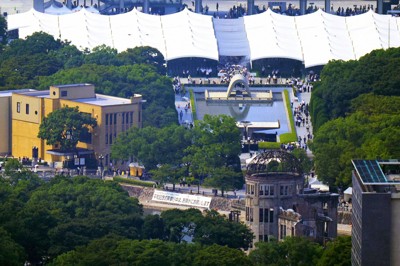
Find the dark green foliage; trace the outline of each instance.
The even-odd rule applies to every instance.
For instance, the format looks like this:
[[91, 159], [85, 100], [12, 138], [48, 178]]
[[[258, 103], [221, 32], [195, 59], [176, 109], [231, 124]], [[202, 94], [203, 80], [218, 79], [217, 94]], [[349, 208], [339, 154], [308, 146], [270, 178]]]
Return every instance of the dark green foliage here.
[[78, 177], [71, 179], [60, 177], [56, 177], [49, 183], [44, 184], [34, 175], [29, 172], [17, 172], [6, 178], [0, 178], [0, 226], [7, 230], [16, 243], [24, 247], [25, 252], [30, 261], [36, 263], [42, 260], [43, 255], [52, 257], [73, 249], [81, 245], [85, 245], [94, 239], [99, 238], [111, 233], [133, 239], [140, 238], [142, 222], [142, 208], [136, 198], [130, 198], [126, 191], [114, 182], [105, 182], [101, 180], [92, 180], [85, 177]]
[[2, 49], [2, 45], [3, 45], [7, 43], [7, 21], [5, 17], [3, 17], [0, 13], [0, 49]]
[[328, 243], [326, 248], [323, 253], [318, 263], [318, 266], [351, 266], [351, 249], [352, 245], [350, 236], [340, 236], [333, 241]]
[[12, 266], [23, 265], [25, 261], [25, 254], [23, 248], [13, 240], [8, 232], [1, 227], [0, 228], [0, 265], [7, 265]]
[[253, 233], [243, 224], [227, 220], [225, 216], [221, 216], [218, 212], [211, 210], [202, 214], [199, 210], [195, 209], [181, 210], [175, 209], [173, 210], [164, 211], [161, 216], [164, 226], [164, 237], [159, 239], [164, 239], [172, 242], [181, 243], [188, 239], [196, 243], [199, 243], [203, 245], [210, 245], [215, 244], [237, 249], [248, 249], [253, 239]]
[[322, 255], [323, 251], [321, 246], [304, 238], [296, 237], [288, 237], [282, 242], [273, 241], [269, 242], [260, 242], [256, 244], [256, 248], [250, 252], [249, 257], [253, 265], [257, 265], [262, 266], [266, 265], [281, 266], [293, 265], [294, 266], [303, 266], [316, 265], [320, 256]]
[[186, 148], [190, 145], [191, 136], [191, 132], [183, 127], [175, 125], [162, 128], [150, 127], [145, 127], [141, 129], [135, 128], [131, 128], [125, 133], [118, 136], [112, 148], [112, 154], [114, 158], [124, 160], [132, 157], [139, 160], [148, 170], [155, 169], [157, 168], [157, 164], [168, 164], [172, 167], [176, 167], [180, 166], [182, 157]]
[[76, 149], [76, 146], [83, 136], [89, 134], [89, 128], [94, 128], [97, 124], [96, 119], [91, 117], [90, 114], [79, 112], [78, 107], [63, 107], [52, 112], [44, 119], [40, 125], [39, 130], [38, 137], [45, 140], [47, 145], [54, 145], [59, 144], [62, 151], [72, 151]]
[[321, 81], [315, 85], [310, 106], [313, 120], [314, 130], [318, 130], [327, 120], [343, 117], [350, 111], [351, 101], [362, 94], [371, 93], [378, 95], [393, 96], [400, 96], [400, 76], [397, 72], [400, 66], [400, 48], [392, 48], [385, 50], [376, 50], [364, 56], [357, 61], [332, 61], [325, 65], [321, 74]]
[[200, 183], [204, 178], [208, 178], [204, 185], [212, 186], [222, 190], [222, 193], [227, 190], [238, 189], [242, 187], [244, 179], [241, 173], [240, 162], [239, 156], [241, 152], [240, 139], [240, 132], [235, 121], [232, 117], [224, 115], [215, 116], [205, 115], [202, 121], [197, 121], [193, 131], [194, 133], [192, 144], [186, 151], [187, 153], [183, 160], [188, 167], [193, 177]]
[[195, 244], [179, 244], [157, 240], [144, 240], [140, 241], [136, 240], [121, 240], [111, 236], [105, 238], [93, 241], [87, 247], [81, 247], [74, 251], [69, 252], [58, 257], [50, 265], [137, 265], [144, 266], [193, 265], [250, 265], [250, 261], [242, 251], [216, 245], [210, 246], [203, 246]]
[[[83, 83], [92, 83], [97, 87], [95, 92], [120, 97], [129, 98], [136, 94], [141, 94], [146, 101], [143, 105], [143, 126], [162, 127], [173, 124], [177, 124], [177, 116], [174, 104], [174, 97], [171, 80], [165, 76], [166, 71], [162, 54], [154, 48], [146, 47], [137, 47], [118, 54], [117, 50], [103, 45], [95, 48], [91, 51], [80, 51], [69, 43], [56, 40], [50, 35], [40, 32], [27, 37], [26, 40], [18, 39], [0, 49], [0, 90], [5, 90], [25, 88], [46, 90], [52, 85], [57, 85]], [[0, 19], [0, 37], [2, 23]]]
[[146, 64], [152, 65], [157, 69], [157, 73], [164, 75], [166, 74], [166, 69], [164, 63], [164, 58], [162, 54], [157, 50], [153, 48], [146, 46], [141, 47], [130, 48], [125, 51], [118, 54], [117, 57], [123, 65]]
[[333, 186], [346, 187], [351, 184], [352, 159], [374, 159], [379, 158], [383, 159], [400, 158], [400, 147], [395, 144], [400, 142], [400, 97], [377, 96], [372, 94], [365, 94], [354, 100], [350, 108], [353, 113], [349, 113], [346, 118], [339, 118], [325, 123], [316, 133], [311, 147], [315, 156], [314, 158], [316, 171], [319, 178], [326, 183]]

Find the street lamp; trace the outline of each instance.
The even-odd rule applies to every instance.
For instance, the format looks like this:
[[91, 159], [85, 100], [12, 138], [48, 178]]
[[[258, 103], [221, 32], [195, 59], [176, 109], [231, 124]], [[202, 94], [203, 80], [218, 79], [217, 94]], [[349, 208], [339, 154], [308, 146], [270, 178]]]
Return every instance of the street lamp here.
[[250, 121], [240, 121], [240, 123], [244, 128], [244, 138], [245, 136], [244, 140], [247, 141], [249, 154], [250, 154], [250, 142], [251, 138], [248, 133], [248, 126], [252, 124], [251, 123]]
[[103, 178], [103, 161], [104, 157], [101, 153], [98, 158], [100, 162], [98, 169], [100, 173], [101, 178]]

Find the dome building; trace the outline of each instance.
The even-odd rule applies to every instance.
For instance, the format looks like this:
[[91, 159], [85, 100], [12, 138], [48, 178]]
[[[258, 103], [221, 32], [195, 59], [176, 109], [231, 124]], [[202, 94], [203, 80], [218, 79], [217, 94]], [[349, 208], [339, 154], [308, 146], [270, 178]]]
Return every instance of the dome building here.
[[255, 157], [247, 166], [246, 178], [246, 197], [245, 202], [246, 212], [245, 217], [246, 223], [252, 230], [255, 236], [254, 242], [263, 241], [268, 241], [272, 238], [282, 240], [287, 236], [305, 236], [320, 242], [324, 241], [328, 238], [334, 238], [337, 234], [337, 214], [338, 194], [326, 193], [322, 193], [311, 189], [305, 188], [305, 181], [301, 165], [298, 159], [290, 153], [278, 150], [270, 150]]

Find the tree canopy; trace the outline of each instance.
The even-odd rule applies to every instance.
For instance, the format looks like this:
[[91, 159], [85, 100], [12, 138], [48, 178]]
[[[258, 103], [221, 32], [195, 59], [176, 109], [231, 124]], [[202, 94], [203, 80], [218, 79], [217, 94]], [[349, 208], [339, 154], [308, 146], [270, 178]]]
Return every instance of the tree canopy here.
[[260, 265], [287, 266], [285, 265], [301, 266], [316, 265], [320, 257], [323, 253], [323, 250], [321, 246], [304, 238], [298, 237], [287, 237], [284, 241], [280, 242], [276, 241], [256, 243], [256, 248], [250, 252], [249, 257], [253, 264], [254, 265]]
[[313, 141], [311, 147], [315, 156], [314, 158], [316, 173], [321, 180], [330, 185], [344, 188], [351, 184], [352, 159], [391, 159], [400, 157], [400, 148], [396, 145], [400, 140], [400, 97], [390, 96], [378, 96], [371, 94], [364, 94], [355, 99], [350, 109], [352, 112], [348, 114], [345, 118], [338, 118], [325, 123], [316, 133]]
[[204, 246], [197, 244], [179, 244], [171, 242], [165, 242], [158, 240], [134, 240], [120, 239], [113, 236], [108, 236], [101, 239], [92, 241], [89, 245], [64, 254], [56, 258], [50, 265], [147, 265], [151, 266], [180, 265], [197, 265], [201, 266], [224, 265], [251, 265], [249, 260], [243, 251], [218, 245]]
[[190, 130], [180, 126], [174, 125], [162, 128], [146, 127], [141, 129], [135, 128], [131, 128], [124, 134], [119, 135], [112, 147], [112, 154], [113, 158], [121, 160], [128, 160], [132, 159], [140, 161], [144, 165], [147, 170], [152, 170], [155, 178], [162, 183], [170, 182], [174, 184], [185, 178], [189, 177], [196, 181], [199, 185], [206, 177], [208, 181], [203, 184], [218, 188], [223, 191], [237, 189], [241, 188], [244, 182], [243, 174], [241, 172], [239, 156], [241, 151], [240, 140], [240, 133], [233, 118], [225, 115], [214, 116], [206, 115], [203, 121], [196, 121], [194, 128]]
[[38, 137], [45, 140], [47, 145], [60, 145], [60, 150], [65, 151], [74, 151], [79, 141], [83, 140], [85, 136], [89, 134], [89, 129], [95, 127], [97, 124], [96, 119], [90, 116], [90, 114], [79, 112], [78, 107], [63, 107], [52, 112], [46, 117], [45, 117], [40, 125], [39, 130]]
[[310, 105], [314, 134], [310, 147], [314, 155], [316, 173], [321, 180], [331, 186], [345, 187], [351, 185], [352, 159], [383, 159], [398, 158], [400, 154], [394, 143], [398, 143], [399, 113], [400, 77], [396, 72], [400, 65], [400, 48], [391, 48], [384, 50], [375, 50], [356, 61], [333, 61], [325, 65], [321, 73], [321, 81], [316, 83], [312, 95]]
[[1, 15], [0, 16], [0, 47], [1, 49], [1, 44], [3, 45], [7, 43], [7, 21], [5, 17]]
[[390, 48], [383, 50], [376, 50], [362, 57], [357, 61], [353, 60], [347, 61], [332, 61], [325, 65], [321, 73], [321, 81], [316, 83], [314, 87], [310, 104], [311, 114], [313, 121], [313, 125], [315, 132], [326, 122], [332, 119], [345, 116], [350, 110], [352, 100], [365, 93], [372, 93], [376, 95], [393, 96], [400, 96], [400, 76], [396, 73], [400, 66], [400, 48]]
[[165, 76], [166, 72], [163, 55], [157, 50], [149, 47], [139, 47], [119, 53], [114, 49], [103, 45], [95, 48], [91, 51], [80, 51], [68, 42], [63, 42], [59, 40], [55, 40], [52, 36], [42, 32], [38, 32], [28, 36], [25, 40], [17, 39], [0, 49], [0, 90], [5, 90], [25, 88], [30, 88], [43, 90], [48, 89], [50, 85], [61, 84], [90, 83], [95, 85], [96, 92], [113, 96], [129, 98], [134, 94], [141, 94], [146, 101], [143, 105], [143, 126], [163, 127], [172, 124], [177, 124], [177, 116], [174, 103], [174, 95], [172, 91], [172, 80]]

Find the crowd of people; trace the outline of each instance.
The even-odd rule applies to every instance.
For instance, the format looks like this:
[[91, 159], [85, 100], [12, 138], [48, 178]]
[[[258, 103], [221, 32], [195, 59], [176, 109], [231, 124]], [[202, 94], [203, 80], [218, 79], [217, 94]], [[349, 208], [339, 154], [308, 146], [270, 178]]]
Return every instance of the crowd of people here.
[[[371, 3], [367, 5], [363, 5], [350, 7], [340, 7], [335, 11], [333, 4], [330, 9], [330, 13], [335, 14], [339, 16], [352, 16], [362, 14], [375, 9]], [[216, 11], [212, 14], [214, 18], [222, 18], [229, 19], [242, 17], [247, 14], [247, 7], [241, 4], [232, 6], [227, 12], [219, 11], [219, 5], [217, 2]], [[289, 16], [299, 16], [303, 14], [300, 8], [289, 3], [287, 7], [276, 6], [270, 9], [276, 13]], [[320, 9], [324, 10], [324, 7], [319, 7], [313, 4], [309, 4], [305, 11], [305, 14], [310, 14], [315, 12]], [[254, 8], [253, 14], [257, 14], [265, 12], [269, 8], [264, 5], [260, 6], [255, 5]], [[207, 4], [203, 9], [202, 13], [207, 15], [210, 14]]]
[[225, 84], [229, 83], [231, 79], [234, 75], [239, 74], [243, 75], [245, 78], [249, 78], [250, 76], [250, 74], [247, 68], [247, 67], [237, 64], [226, 63], [222, 68], [220, 68], [218, 75], [220, 78], [220, 82], [221, 84]]
[[[374, 10], [373, 5], [367, 4], [369, 5], [360, 5], [358, 8], [355, 4], [354, 8], [349, 7], [345, 8], [343, 7], [339, 7], [336, 12], [336, 15], [341, 16], [352, 16], [362, 14], [367, 12], [370, 10]], [[331, 8], [332, 10], [334, 9], [332, 8]]]

